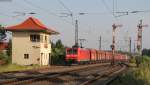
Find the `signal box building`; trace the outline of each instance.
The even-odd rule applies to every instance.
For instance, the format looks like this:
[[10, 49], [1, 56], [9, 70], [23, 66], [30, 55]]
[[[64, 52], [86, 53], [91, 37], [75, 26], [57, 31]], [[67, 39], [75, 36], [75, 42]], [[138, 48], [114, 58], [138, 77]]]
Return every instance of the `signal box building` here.
[[38, 19], [31, 17], [28, 18], [28, 19], [21, 23], [17, 25], [8, 27], [7, 26], [6, 30], [11, 31], [12, 31], [12, 63], [14, 63], [22, 65], [30, 65], [34, 64], [43, 65], [49, 65], [50, 58], [51, 54], [51, 45], [50, 40], [49, 40], [51, 35], [57, 34], [59, 33], [55, 31], [50, 28], [47, 27], [41, 23]]

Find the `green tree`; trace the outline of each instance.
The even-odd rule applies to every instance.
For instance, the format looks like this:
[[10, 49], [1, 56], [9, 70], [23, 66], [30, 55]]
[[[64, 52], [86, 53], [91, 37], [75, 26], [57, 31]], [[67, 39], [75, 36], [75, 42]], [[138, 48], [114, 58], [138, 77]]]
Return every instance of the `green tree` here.
[[142, 51], [142, 55], [145, 55], [150, 56], [150, 49], [143, 49]]
[[9, 58], [5, 53], [1, 52], [0, 52], [0, 60], [5, 61], [6, 64], [9, 63]]
[[6, 29], [5, 31], [4, 26], [3, 28], [1, 24], [0, 27], [0, 42], [3, 42], [6, 37]]
[[12, 40], [9, 40], [7, 50], [7, 55], [11, 57], [12, 51]]
[[64, 46], [61, 41], [62, 40], [58, 40], [56, 43], [56, 47], [61, 49], [65, 47]]
[[65, 64], [65, 48], [61, 41], [62, 40], [59, 40], [55, 43], [52, 42], [51, 44], [52, 46], [52, 56], [51, 54], [52, 58], [51, 57], [52, 60], [52, 64], [58, 64], [56, 65], [60, 64], [63, 65], [61, 64]]

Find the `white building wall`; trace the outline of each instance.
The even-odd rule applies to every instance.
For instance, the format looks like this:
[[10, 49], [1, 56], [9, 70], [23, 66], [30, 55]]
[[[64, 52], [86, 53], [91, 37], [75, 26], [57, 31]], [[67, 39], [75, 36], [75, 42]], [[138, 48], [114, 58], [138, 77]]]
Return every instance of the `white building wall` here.
[[[48, 65], [49, 64], [49, 60], [51, 51], [50, 36], [47, 34], [41, 34], [43, 38], [42, 37], [42, 41], [40, 45], [41, 45], [40, 48], [41, 46], [40, 52], [42, 55], [41, 56], [41, 60], [40, 64], [43, 65]], [[45, 40], [45, 37], [47, 37], [47, 40]]]
[[[44, 34], [45, 35], [49, 37], [49, 35], [48, 34], [31, 32], [13, 32], [12, 35], [12, 63], [14, 63], [22, 65], [28, 65], [35, 64], [44, 65], [48, 65], [49, 63], [49, 53], [51, 53], [51, 44], [49, 42], [47, 43], [48, 47], [46, 49], [44, 46], [45, 43], [40, 41], [41, 42], [34, 42], [30, 41], [30, 34], [39, 34], [43, 36], [44, 38]], [[24, 54], [29, 54], [29, 59], [24, 59]], [[49, 38], [46, 39], [49, 41]], [[43, 53], [42, 57], [41, 54], [41, 53]]]

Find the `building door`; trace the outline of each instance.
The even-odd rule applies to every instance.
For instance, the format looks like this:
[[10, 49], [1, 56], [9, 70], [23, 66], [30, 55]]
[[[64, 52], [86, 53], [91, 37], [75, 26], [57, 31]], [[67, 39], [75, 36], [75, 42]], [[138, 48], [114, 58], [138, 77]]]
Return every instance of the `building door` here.
[[43, 53], [41, 53], [40, 60], [40, 65], [44, 64], [43, 63], [42, 60], [43, 62], [42, 58], [43, 60]]
[[49, 64], [52, 65], [52, 62], [51, 53], [49, 53]]

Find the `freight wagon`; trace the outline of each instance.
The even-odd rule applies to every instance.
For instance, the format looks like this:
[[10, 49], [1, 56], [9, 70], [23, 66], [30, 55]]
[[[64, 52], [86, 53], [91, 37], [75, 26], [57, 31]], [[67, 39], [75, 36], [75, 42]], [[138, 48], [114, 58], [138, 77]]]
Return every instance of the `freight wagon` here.
[[[110, 51], [105, 51], [92, 49], [80, 48], [66, 48], [66, 56], [65, 58], [67, 62], [72, 63], [80, 64], [91, 63], [95, 63], [99, 62], [104, 63], [111, 62], [113, 58], [112, 56], [112, 52]], [[115, 57], [114, 58], [115, 62], [124, 62], [128, 61], [128, 57], [125, 55], [117, 53], [115, 53]]]

